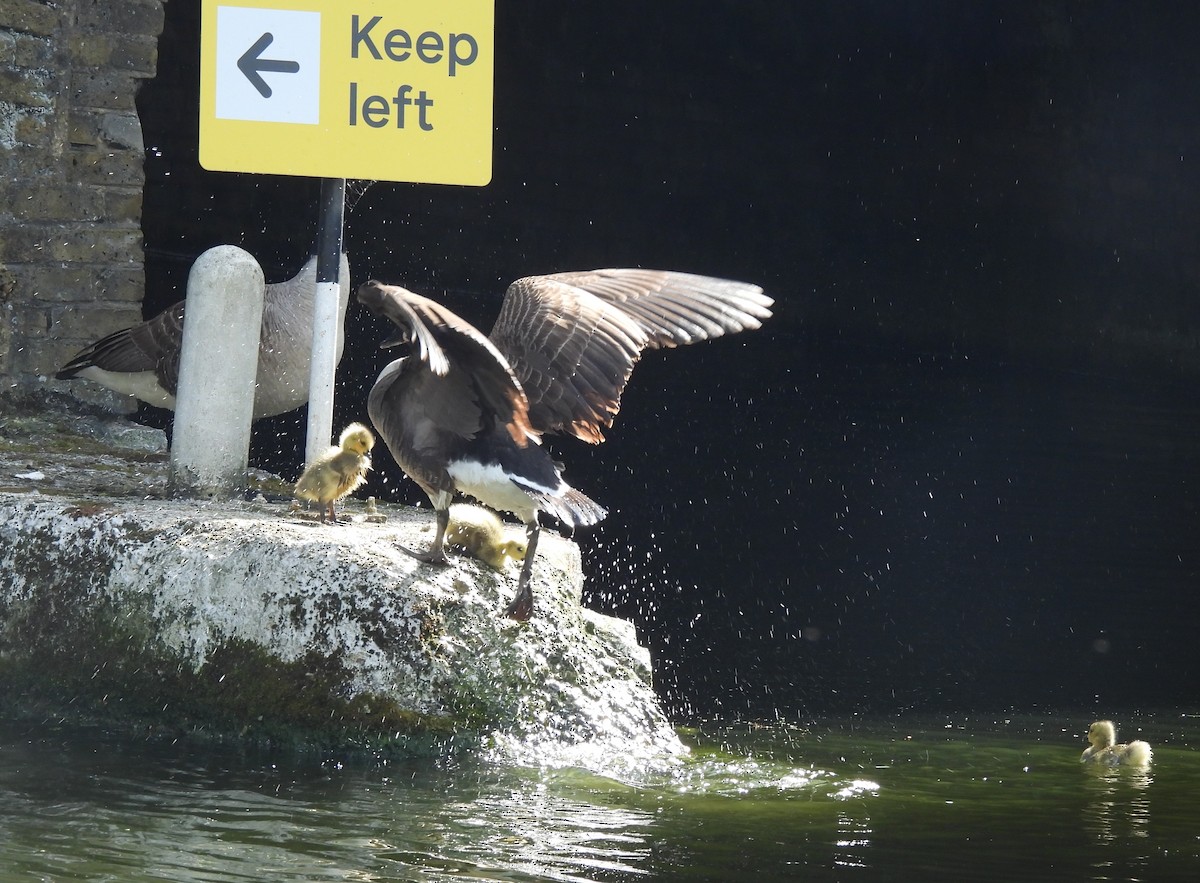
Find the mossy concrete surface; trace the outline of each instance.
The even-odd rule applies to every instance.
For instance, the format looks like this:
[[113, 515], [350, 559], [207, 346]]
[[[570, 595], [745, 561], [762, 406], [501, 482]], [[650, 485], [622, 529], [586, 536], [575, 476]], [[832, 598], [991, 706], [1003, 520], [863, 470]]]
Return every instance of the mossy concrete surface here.
[[501, 615], [515, 589], [516, 570], [501, 574], [471, 559], [457, 558], [449, 568], [424, 565], [404, 550], [424, 548], [432, 534], [431, 511], [385, 506], [386, 523], [370, 523], [351, 500], [349, 524], [324, 525], [296, 516], [285, 501], [198, 502], [165, 498], [165, 455], [147, 450], [146, 432], [116, 419], [57, 416], [49, 432], [43, 419], [9, 407], [0, 413], [0, 699], [9, 713], [99, 719], [137, 728], [387, 750], [443, 750], [449, 745], [515, 744], [575, 748], [606, 754], [672, 755], [682, 750], [651, 688], [649, 659], [629, 624], [580, 608], [582, 576], [577, 546], [562, 538], [544, 533], [534, 574], [535, 616], [523, 625]]

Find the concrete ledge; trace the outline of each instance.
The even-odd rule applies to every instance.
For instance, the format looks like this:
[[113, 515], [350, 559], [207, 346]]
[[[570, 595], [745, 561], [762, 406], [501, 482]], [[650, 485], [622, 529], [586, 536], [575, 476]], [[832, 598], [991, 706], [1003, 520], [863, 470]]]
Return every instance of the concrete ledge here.
[[[629, 624], [580, 608], [582, 577], [577, 546], [546, 533], [534, 579], [536, 617], [524, 625], [501, 616], [515, 589], [516, 571], [502, 575], [468, 558], [443, 569], [421, 564], [399, 547], [422, 548], [432, 535], [432, 512], [407, 508], [389, 509], [386, 524], [317, 525], [288, 514], [288, 502], [204, 503], [158, 499], [166, 463], [135, 451], [106, 455], [139, 474], [147, 499], [96, 491], [96, 482], [64, 480], [57, 462], [72, 453], [16, 452], [0, 423], [0, 698], [12, 710], [52, 717], [79, 716], [144, 729], [406, 752], [506, 743], [588, 749], [588, 753], [669, 757], [683, 751], [651, 688], [649, 659]], [[97, 444], [94, 433], [77, 437], [82, 450]], [[60, 426], [57, 441], [69, 449]]]

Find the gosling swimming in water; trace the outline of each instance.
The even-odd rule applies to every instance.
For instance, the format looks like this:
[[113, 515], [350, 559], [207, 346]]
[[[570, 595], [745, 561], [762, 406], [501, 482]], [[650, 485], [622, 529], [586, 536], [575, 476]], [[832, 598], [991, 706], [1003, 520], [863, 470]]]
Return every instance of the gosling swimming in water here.
[[1081, 762], [1093, 762], [1114, 765], [1141, 766], [1147, 765], [1151, 761], [1152, 751], [1150, 744], [1138, 739], [1127, 744], [1116, 744], [1116, 730], [1112, 721], [1104, 720], [1094, 722], [1090, 725], [1087, 735], [1090, 746], [1082, 753]]
[[297, 498], [318, 503], [321, 507], [321, 520], [324, 524], [327, 511], [330, 522], [337, 523], [334, 504], [364, 483], [365, 474], [371, 467], [369, 452], [376, 442], [373, 433], [361, 423], [352, 423], [343, 430], [339, 439], [339, 445], [331, 448], [307, 467], [296, 483], [294, 493]]
[[489, 510], [478, 506], [457, 504], [450, 507], [449, 520], [445, 540], [448, 544], [462, 548], [469, 554], [498, 570], [503, 570], [509, 560], [520, 561], [525, 558], [527, 549], [525, 541], [506, 539], [502, 523], [498, 516]]

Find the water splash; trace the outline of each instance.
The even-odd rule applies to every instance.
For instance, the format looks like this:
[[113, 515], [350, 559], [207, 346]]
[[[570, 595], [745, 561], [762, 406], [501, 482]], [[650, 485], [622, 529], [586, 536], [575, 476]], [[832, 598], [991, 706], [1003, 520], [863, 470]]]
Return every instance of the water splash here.
[[789, 758], [757, 757], [737, 749], [694, 753], [681, 742], [649, 737], [639, 742], [624, 739], [618, 744], [595, 740], [571, 743], [544, 737], [524, 737], [511, 733], [494, 733], [481, 759], [488, 763], [537, 769], [541, 774], [593, 779], [597, 788], [609, 788], [615, 783], [641, 792], [669, 796], [781, 799], [825, 797], [846, 802], [876, 796], [881, 784], [866, 778], [847, 778], [831, 770], [800, 764]]

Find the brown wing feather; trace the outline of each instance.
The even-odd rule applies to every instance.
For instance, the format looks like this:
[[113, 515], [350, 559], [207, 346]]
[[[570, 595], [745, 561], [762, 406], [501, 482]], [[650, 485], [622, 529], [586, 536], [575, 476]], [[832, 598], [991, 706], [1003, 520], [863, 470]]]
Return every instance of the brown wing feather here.
[[510, 286], [490, 337], [514, 369], [530, 401], [530, 421], [539, 432], [563, 431], [589, 443], [603, 442], [603, 429], [610, 427], [619, 410], [621, 394], [643, 349], [682, 345], [758, 327], [771, 315], [772, 300], [757, 285], [677, 272], [635, 269], [605, 269], [521, 278]]
[[502, 420], [513, 440], [522, 445], [538, 436], [530, 421], [526, 394], [506, 359], [483, 334], [444, 306], [398, 286], [390, 286], [371, 280], [359, 287], [357, 298], [374, 314], [385, 317], [409, 334], [417, 344], [417, 356], [434, 376], [447, 377], [453, 372], [461, 372], [458, 383], [446, 385], [447, 390], [464, 383], [479, 400], [470, 404], [461, 396], [456, 396], [456, 401], [442, 404], [444, 408], [482, 407]]
[[160, 384], [173, 395], [177, 392], [185, 310], [185, 302], [180, 302], [143, 325], [131, 330], [131, 336], [137, 338], [139, 347], [155, 355], [155, 374]]
[[757, 329], [770, 316], [773, 299], [763, 294], [759, 285], [680, 272], [639, 269], [602, 269], [598, 270], [554, 274], [550, 278], [586, 291], [618, 307], [636, 320], [650, 338], [649, 346], [656, 347], [682, 345], [741, 331]]
[[181, 301], [152, 318], [138, 325], [115, 332], [96, 341], [75, 355], [55, 376], [59, 379], [70, 379], [83, 369], [93, 366], [113, 372], [126, 373], [153, 371], [164, 389], [174, 395], [177, 387], [179, 355], [181, 346], [185, 304]]

